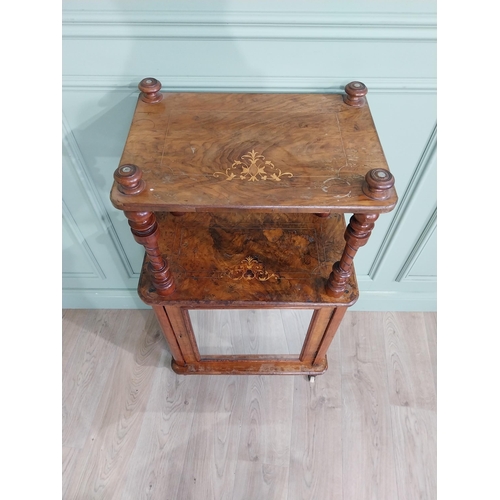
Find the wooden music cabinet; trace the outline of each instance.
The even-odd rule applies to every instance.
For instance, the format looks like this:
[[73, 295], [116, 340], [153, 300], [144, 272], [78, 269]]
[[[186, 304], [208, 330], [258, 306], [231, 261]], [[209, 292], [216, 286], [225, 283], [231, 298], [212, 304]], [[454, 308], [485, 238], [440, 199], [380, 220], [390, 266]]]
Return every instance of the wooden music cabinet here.
[[[125, 212], [135, 240], [146, 248], [138, 289], [139, 297], [153, 308], [171, 352], [173, 371], [183, 374], [307, 374], [312, 379], [327, 369], [327, 351], [346, 311], [358, 299], [358, 288], [352, 261], [358, 249], [367, 242], [379, 214], [391, 211], [398, 201], [394, 185], [365, 96], [368, 89], [360, 82], [350, 82], [340, 94], [162, 93], [160, 81], [148, 77], [139, 83], [140, 94], [120, 163], [115, 172], [111, 198], [114, 207]], [[238, 340], [230, 339], [234, 332], [224, 332], [229, 345], [220, 353], [200, 349], [192, 319], [196, 311], [250, 309], [263, 312], [264, 327], [269, 310], [309, 309], [312, 313], [310, 323], [303, 335], [303, 345], [285, 353], [237, 350]], [[270, 340], [275, 333], [271, 327], [262, 333]], [[347, 213], [353, 214], [347, 227], [343, 215]]]

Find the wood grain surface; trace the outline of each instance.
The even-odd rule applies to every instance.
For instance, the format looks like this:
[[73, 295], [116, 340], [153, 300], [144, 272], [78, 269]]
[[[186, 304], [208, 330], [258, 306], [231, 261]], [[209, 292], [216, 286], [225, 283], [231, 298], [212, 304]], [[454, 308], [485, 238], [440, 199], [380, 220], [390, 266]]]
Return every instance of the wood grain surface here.
[[283, 466], [288, 466], [290, 449], [291, 420], [294, 385], [294, 377], [275, 377], [279, 380], [269, 385], [266, 378], [261, 376], [250, 376], [248, 380], [248, 385], [243, 416], [243, 424], [238, 455], [238, 460]]
[[428, 340], [436, 319], [434, 313], [389, 313], [347, 312], [328, 352], [330, 368], [311, 384], [304, 375], [284, 376], [184, 376], [175, 374], [170, 367], [171, 358], [152, 311], [81, 311], [65, 311], [63, 317], [63, 376], [63, 397], [65, 409], [62, 478], [63, 500], [119, 500], [161, 499], [302, 500], [333, 499], [407, 500], [436, 498], [436, 417], [433, 375], [436, 343]]
[[245, 377], [229, 376], [221, 378], [213, 376], [207, 376], [201, 378], [192, 422], [180, 479], [179, 489], [173, 498], [182, 498], [188, 500], [196, 500], [200, 498], [213, 498], [231, 500], [235, 482], [237, 463], [236, 459], [244, 415], [248, 379]]
[[437, 468], [437, 453], [436, 416], [435, 412], [411, 407], [391, 406], [391, 416], [394, 439], [395, 458], [399, 500], [408, 500], [435, 499], [437, 486], [435, 472]]
[[290, 458], [290, 471], [288, 484], [289, 498], [314, 500], [321, 499], [341, 500], [343, 496], [342, 489], [342, 449], [343, 445], [342, 426], [342, 387], [340, 349], [340, 337], [338, 336], [333, 340], [329, 353], [329, 370], [312, 384], [305, 384], [303, 379], [295, 378]]
[[273, 94], [165, 93], [161, 102], [150, 104], [139, 98], [120, 163], [136, 165], [142, 170], [146, 189], [137, 195], [130, 196], [120, 193], [115, 183], [110, 196], [117, 209], [139, 211], [212, 211], [216, 209], [250, 210], [264, 212], [282, 211], [303, 212], [364, 212], [370, 206], [375, 214], [390, 211], [397, 201], [395, 190], [387, 200], [370, 200], [364, 194], [362, 188], [365, 175], [373, 168], [389, 169], [368, 105], [358, 108], [345, 104], [341, 94]]
[[79, 370], [71, 377], [64, 377], [62, 388], [64, 396], [62, 401], [63, 411], [63, 432], [62, 439], [63, 445], [77, 448], [81, 448], [86, 439], [100, 399], [110, 372], [116, 352], [116, 347], [113, 341], [129, 319], [129, 312], [109, 311], [99, 312], [93, 320], [86, 323], [83, 330], [76, 336], [79, 342], [78, 348], [73, 349], [72, 355], [67, 362], [73, 366], [79, 366]]
[[195, 412], [201, 378], [177, 377], [169, 367], [170, 357], [167, 351], [163, 349], [160, 361], [154, 370], [154, 381], [137, 442], [129, 448], [130, 464], [126, 472], [126, 480], [123, 495], [114, 497], [110, 493], [110, 498], [132, 499], [137, 498], [180, 498], [175, 496], [183, 475], [184, 459], [187, 453], [187, 443], [190, 435]]
[[425, 323], [427, 335], [427, 339], [433, 372], [434, 378], [434, 385], [437, 392], [437, 312], [430, 312], [424, 316]]
[[[62, 336], [62, 368], [64, 369], [71, 357], [73, 351], [79, 342], [83, 342], [87, 340], [87, 336], [85, 333], [81, 335], [82, 330], [86, 329], [88, 323], [94, 323], [97, 317], [100, 313], [96, 311], [97, 315], [89, 315], [88, 311], [79, 309], [69, 309], [63, 310], [62, 319], [63, 323], [67, 326], [67, 335]], [[77, 347], [80, 352], [82, 347]], [[90, 331], [94, 330], [92, 326]]]
[[[109, 329], [119, 334], [120, 355], [113, 360], [106, 360], [101, 363], [111, 365], [102, 396], [96, 400], [97, 408], [91, 423], [90, 430], [79, 454], [82, 462], [88, 461], [90, 466], [75, 468], [75, 480], [69, 484], [65, 498], [89, 498], [102, 499], [115, 498], [122, 494], [124, 486], [123, 478], [142, 427], [145, 409], [150, 396], [153, 375], [161, 354], [158, 344], [162, 337], [154, 317], [146, 312], [121, 311], [120, 320], [109, 322]], [[120, 311], [109, 311], [109, 319]], [[67, 412], [79, 412], [78, 407]]]
[[66, 495], [67, 490], [72, 478], [74, 477], [74, 471], [75, 467], [79, 465], [79, 456], [80, 450], [73, 447], [69, 447], [62, 445], [62, 481], [61, 490], [63, 498], [68, 498]]
[[369, 499], [398, 500], [393, 436], [391, 424], [390, 401], [387, 385], [387, 371], [384, 332], [384, 313], [374, 313], [368, 314], [351, 314], [345, 317], [338, 333], [341, 343], [342, 385], [342, 436], [350, 446], [343, 445], [343, 495], [345, 499], [365, 498]]
[[169, 213], [157, 213], [157, 219], [160, 230], [159, 248], [161, 254], [167, 256], [174, 277], [175, 291], [165, 298], [156, 292], [148, 266], [149, 258], [145, 259], [138, 287], [139, 296], [148, 304], [171, 304], [184, 305], [191, 308], [204, 305], [243, 307], [279, 304], [289, 307], [302, 307], [342, 305], [351, 305], [356, 301], [359, 293], [354, 272], [349, 279], [341, 297], [334, 298], [327, 295], [324, 288], [333, 263], [340, 259], [345, 245], [345, 220], [341, 214], [331, 214], [329, 218], [318, 217], [313, 214], [246, 214], [229, 212], [189, 214], [177, 217]]
[[[431, 358], [427, 339], [428, 335], [426, 324], [422, 315], [417, 313], [410, 313], [402, 317], [398, 315], [387, 313], [384, 319], [384, 326], [386, 342], [386, 352], [391, 404], [432, 410], [436, 410], [436, 392]], [[407, 335], [406, 331], [426, 331], [426, 336], [416, 336]], [[429, 373], [433, 373], [433, 377], [429, 377]]]

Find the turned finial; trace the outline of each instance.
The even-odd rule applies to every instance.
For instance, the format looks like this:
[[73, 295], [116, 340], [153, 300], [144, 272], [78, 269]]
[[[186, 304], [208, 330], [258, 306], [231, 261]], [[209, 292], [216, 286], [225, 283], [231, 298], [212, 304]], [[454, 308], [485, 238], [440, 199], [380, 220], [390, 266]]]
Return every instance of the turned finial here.
[[366, 175], [362, 187], [363, 193], [368, 197], [375, 200], [383, 200], [389, 198], [391, 195], [395, 180], [393, 175], [387, 170], [381, 168], [377, 168], [369, 171]]
[[144, 79], [140, 82], [138, 86], [139, 90], [141, 90], [140, 99], [144, 102], [152, 104], [160, 102], [163, 98], [163, 94], [160, 92], [161, 86], [162, 88], [161, 82], [154, 78], [149, 77]]
[[367, 87], [361, 82], [357, 81], [353, 81], [346, 85], [345, 88], [346, 95], [343, 96], [344, 103], [350, 106], [355, 107], [363, 107], [366, 103], [365, 97], [368, 91]]
[[145, 183], [142, 179], [142, 172], [138, 166], [131, 164], [124, 164], [117, 168], [114, 173], [114, 178], [117, 184], [117, 188], [122, 194], [129, 195], [133, 195], [138, 194], [145, 189]]

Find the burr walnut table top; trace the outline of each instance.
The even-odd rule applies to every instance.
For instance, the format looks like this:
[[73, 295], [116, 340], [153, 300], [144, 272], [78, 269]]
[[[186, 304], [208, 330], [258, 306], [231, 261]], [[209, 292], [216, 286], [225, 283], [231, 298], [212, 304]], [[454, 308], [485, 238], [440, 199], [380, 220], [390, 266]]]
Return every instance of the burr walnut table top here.
[[320, 212], [357, 213], [382, 213], [392, 210], [397, 200], [395, 191], [384, 200], [369, 199], [363, 194], [362, 185], [368, 171], [379, 168], [389, 170], [368, 105], [356, 107], [345, 104], [341, 94], [274, 94], [164, 93], [161, 102], [147, 103], [139, 98], [121, 160], [120, 165], [131, 164], [140, 167], [145, 187], [140, 193], [130, 196], [122, 193], [113, 185], [111, 199], [116, 209], [137, 211], [215, 212], [235, 209], [262, 213], [275, 212], [316, 213]]

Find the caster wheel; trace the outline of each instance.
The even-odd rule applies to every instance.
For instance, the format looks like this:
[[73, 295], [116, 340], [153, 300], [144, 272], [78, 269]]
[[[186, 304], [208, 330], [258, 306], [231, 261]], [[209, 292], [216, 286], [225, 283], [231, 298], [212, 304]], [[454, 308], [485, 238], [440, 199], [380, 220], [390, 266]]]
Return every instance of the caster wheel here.
[[315, 383], [315, 380], [316, 376], [314, 375], [308, 375], [308, 379], [311, 384]]

